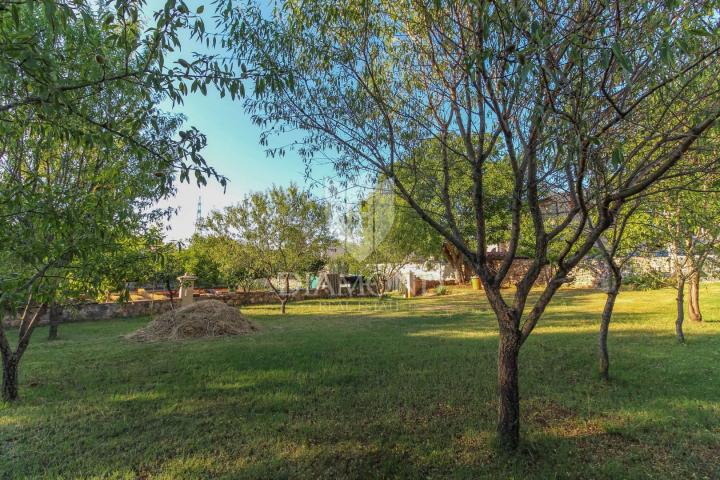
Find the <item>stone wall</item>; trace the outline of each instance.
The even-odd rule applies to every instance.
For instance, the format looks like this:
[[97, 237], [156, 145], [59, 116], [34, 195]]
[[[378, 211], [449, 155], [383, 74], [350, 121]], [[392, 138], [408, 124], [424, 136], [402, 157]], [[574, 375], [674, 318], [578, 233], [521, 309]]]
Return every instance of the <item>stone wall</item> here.
[[[167, 300], [143, 300], [124, 303], [82, 303], [64, 308], [61, 317], [62, 322], [74, 322], [157, 315], [171, 310], [171, 301]], [[273, 292], [257, 291], [249, 292], [227, 293], [216, 295], [194, 295], [195, 301], [209, 300], [213, 299], [222, 301], [229, 305], [236, 306], [280, 303]], [[322, 299], [331, 297], [329, 291], [325, 289], [298, 292], [292, 297], [291, 302], [313, 299]], [[5, 317], [3, 321], [6, 326], [16, 327], [19, 323], [19, 318]], [[40, 318], [39, 325], [48, 324], [48, 315], [46, 314]], [[179, 300], [175, 299], [175, 305], [179, 307]], [[350, 296], [345, 292], [344, 297]]]
[[610, 271], [605, 261], [598, 259], [589, 259], [585, 258], [569, 273], [573, 280], [567, 284], [575, 287], [588, 288], [606, 288], [610, 277]]
[[[504, 288], [513, 287], [523, 278], [532, 264], [533, 260], [526, 258], [515, 258], [512, 263], [510, 268], [501, 286]], [[549, 271], [548, 267], [544, 267], [534, 285], [543, 285], [547, 284]], [[490, 264], [496, 272], [501, 266], [502, 260], [498, 259], [490, 260]]]

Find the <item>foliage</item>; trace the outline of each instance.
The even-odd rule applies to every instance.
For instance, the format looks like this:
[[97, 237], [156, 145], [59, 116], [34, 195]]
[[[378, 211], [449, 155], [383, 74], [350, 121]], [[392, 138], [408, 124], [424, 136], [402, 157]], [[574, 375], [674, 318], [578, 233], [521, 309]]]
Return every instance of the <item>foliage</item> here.
[[622, 282], [623, 286], [630, 290], [646, 291], [659, 289], [667, 286], [668, 280], [665, 276], [661, 275], [657, 272], [644, 272], [642, 273], [632, 273], [624, 276]]
[[435, 294], [440, 296], [444, 295], [448, 295], [450, 292], [450, 288], [445, 285], [440, 285], [435, 288]]
[[[308, 274], [316, 273], [322, 268], [330, 242], [329, 229], [329, 213], [324, 204], [301, 190], [294, 184], [286, 189], [274, 187], [265, 192], [257, 192], [249, 195], [240, 203], [212, 213], [208, 216], [206, 228], [211, 234], [231, 239], [239, 243], [256, 278], [265, 278], [270, 286], [280, 299], [283, 308], [290, 295], [289, 282], [292, 276], [302, 279]], [[281, 285], [275, 281], [279, 276], [285, 281]]]
[[217, 260], [221, 257], [216, 252], [218, 245], [214, 245], [214, 241], [196, 234], [190, 239], [189, 245], [178, 252], [178, 256], [181, 264], [184, 271], [192, 274], [198, 277], [195, 285], [208, 287], [220, 285], [225, 282], [221, 281], [220, 266]]
[[417, 252], [423, 249], [423, 244], [418, 245], [416, 236], [421, 236], [426, 229], [421, 228], [416, 232], [413, 227], [423, 227], [416, 220], [398, 213], [400, 202], [386, 182], [382, 182], [362, 200], [357, 217], [349, 221], [356, 222], [350, 236], [342, 245], [345, 255], [346, 268], [351, 266], [353, 273], [360, 274], [374, 284], [376, 292], [379, 296], [384, 295], [387, 285], [413, 258], [417, 257]]
[[257, 285], [257, 277], [262, 273], [256, 269], [251, 252], [239, 241], [228, 236], [195, 234], [191, 239], [188, 247], [180, 252], [181, 261], [184, 269], [198, 276], [199, 285], [213, 286], [226, 285], [231, 291], [241, 288], [247, 290]]
[[[443, 140], [434, 139], [423, 141], [409, 156], [408, 162], [413, 167], [400, 171], [401, 180], [413, 185], [413, 199], [423, 210], [431, 212], [446, 212], [443, 190], [447, 189], [448, 200], [451, 205], [451, 213], [455, 218], [457, 229], [472, 245], [475, 227], [473, 182], [472, 177], [467, 175], [467, 162], [459, 152], [462, 150], [462, 139], [456, 133]], [[510, 239], [508, 227], [512, 219], [510, 206], [512, 195], [512, 173], [509, 161], [495, 152], [483, 166], [482, 174], [486, 183], [484, 210], [487, 228], [487, 244], [505, 244]], [[398, 195], [399, 228], [412, 233], [417, 240], [418, 254], [439, 257], [444, 237], [424, 221], [408, 202]], [[440, 182], [437, 176], [416, 174], [419, 172], [432, 172], [447, 163], [447, 186]]]
[[716, 253], [720, 244], [720, 226], [717, 221], [720, 215], [720, 195], [717, 190], [718, 183], [713, 176], [705, 176], [701, 181], [673, 191], [654, 201], [648, 208], [649, 226], [656, 244], [667, 247], [674, 262], [674, 276], [683, 276], [685, 270], [691, 269], [691, 263], [702, 265], [710, 254]]

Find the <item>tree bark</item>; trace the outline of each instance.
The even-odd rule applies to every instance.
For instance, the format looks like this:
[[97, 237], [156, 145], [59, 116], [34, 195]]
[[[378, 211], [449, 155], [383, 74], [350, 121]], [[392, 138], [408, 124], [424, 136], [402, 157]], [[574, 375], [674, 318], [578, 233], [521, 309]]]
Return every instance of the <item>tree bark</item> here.
[[3, 401], [12, 402], [19, 400], [18, 377], [18, 369], [19, 361], [15, 355], [12, 355], [7, 358], [3, 358], [3, 371], [2, 394]]
[[519, 443], [520, 431], [520, 419], [519, 376], [518, 362], [520, 346], [520, 332], [515, 328], [501, 326], [498, 354], [498, 392], [499, 396], [497, 433], [500, 448], [507, 451], [512, 451], [516, 449]]
[[285, 274], [285, 289], [284, 293], [281, 298], [281, 314], [285, 315], [286, 311], [286, 305], [290, 297], [289, 284], [289, 274]]
[[377, 289], [378, 297], [382, 298], [385, 295], [386, 279], [384, 276], [380, 275], [378, 276], [377, 277]]
[[699, 296], [700, 276], [700, 272], [696, 269], [691, 275], [689, 279], [689, 287], [688, 310], [689, 317], [691, 321], [702, 322], [702, 314], [700, 308]]
[[165, 282], [166, 289], [168, 293], [170, 302], [171, 310], [175, 310], [174, 299], [174, 293], [171, 287], [171, 283], [170, 279], [166, 279]]
[[599, 336], [600, 371], [601, 378], [605, 380], [609, 380], [609, 356], [607, 342], [609, 327], [615, 302], [617, 297], [619, 288], [615, 288], [610, 291], [608, 291], [605, 306], [602, 315]]
[[613, 265], [611, 269], [612, 276], [608, 290], [606, 301], [602, 314], [598, 340], [599, 344], [600, 368], [600, 374], [602, 379], [608, 381], [609, 379], [609, 355], [607, 343], [609, 328], [614, 308], [615, 302], [620, 290], [622, 282], [622, 277], [619, 269]]
[[18, 379], [18, 369], [21, 358], [29, 344], [30, 339], [39, 318], [46, 312], [46, 303], [41, 304], [29, 320], [27, 319], [28, 309], [30, 305], [30, 300], [23, 314], [18, 334], [20, 336], [15, 352], [11, 349], [4, 327], [0, 322], [0, 355], [2, 358], [3, 369], [2, 400], [12, 402], [18, 400], [19, 396]]
[[468, 271], [463, 254], [456, 249], [453, 245], [448, 242], [443, 242], [443, 252], [454, 271], [455, 283], [459, 285], [467, 283], [468, 279], [467, 271]]
[[677, 295], [676, 299], [677, 303], [677, 316], [675, 324], [677, 338], [680, 343], [684, 343], [685, 341], [683, 330], [684, 312], [683, 310], [684, 306], [684, 291], [685, 279], [683, 275], [679, 272], [677, 283]]
[[52, 303], [49, 308], [49, 329], [48, 340], [56, 340], [58, 337], [58, 327], [61, 322], [62, 308], [58, 303]]

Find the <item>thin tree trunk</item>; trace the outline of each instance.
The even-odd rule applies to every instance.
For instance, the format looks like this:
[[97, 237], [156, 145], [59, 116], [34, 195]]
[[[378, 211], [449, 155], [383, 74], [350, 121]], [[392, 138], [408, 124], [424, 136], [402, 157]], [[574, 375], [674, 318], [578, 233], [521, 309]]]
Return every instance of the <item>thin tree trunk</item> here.
[[699, 294], [700, 278], [700, 272], [696, 269], [691, 275], [689, 279], [689, 287], [688, 310], [689, 317], [691, 321], [702, 322], [702, 314], [700, 308]]
[[62, 307], [58, 304], [54, 302], [50, 305], [49, 310], [49, 329], [48, 340], [56, 340], [58, 337], [58, 332], [59, 324], [61, 323]]
[[677, 303], [677, 316], [675, 325], [677, 338], [680, 343], [684, 343], [685, 341], [683, 330], [684, 312], [683, 310], [684, 306], [684, 291], [685, 279], [683, 275], [679, 272], [677, 283], [677, 295], [676, 299]]
[[518, 447], [520, 433], [519, 376], [518, 362], [520, 346], [520, 332], [514, 328], [501, 326], [498, 354], [498, 392], [499, 396], [497, 433], [501, 449], [508, 451], [514, 450]]
[[609, 355], [607, 343], [609, 328], [614, 308], [615, 302], [620, 290], [622, 282], [622, 277], [620, 271], [617, 267], [611, 266], [612, 277], [610, 281], [611, 283], [608, 289], [606, 301], [601, 318], [600, 330], [598, 340], [599, 344], [600, 366], [600, 374], [602, 379], [609, 380]]
[[609, 327], [615, 302], [617, 297], [619, 288], [613, 288], [612, 290], [607, 292], [607, 296], [605, 306], [602, 315], [599, 336], [600, 371], [601, 378], [605, 380], [609, 380], [609, 356], [607, 342]]
[[166, 284], [166, 289], [168, 293], [170, 302], [171, 310], [175, 310], [174, 300], [174, 296], [173, 292], [171, 288], [171, 281], [167, 278], [165, 282]]
[[283, 296], [282, 294], [281, 303], [281, 314], [285, 315], [286, 311], [286, 305], [288, 301], [290, 296], [289, 287], [289, 274], [285, 274], [285, 290]]

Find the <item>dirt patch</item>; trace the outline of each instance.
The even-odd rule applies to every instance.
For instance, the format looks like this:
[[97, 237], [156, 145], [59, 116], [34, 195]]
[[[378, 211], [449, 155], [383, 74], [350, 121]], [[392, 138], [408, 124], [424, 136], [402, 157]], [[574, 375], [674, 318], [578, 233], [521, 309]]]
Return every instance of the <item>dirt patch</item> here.
[[178, 340], [250, 334], [258, 328], [240, 314], [239, 310], [216, 300], [204, 300], [165, 313], [157, 317], [146, 326], [125, 336], [129, 340], [144, 342], [167, 340]]

